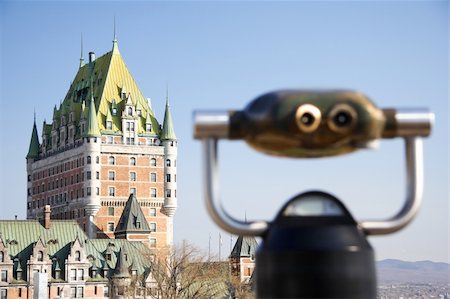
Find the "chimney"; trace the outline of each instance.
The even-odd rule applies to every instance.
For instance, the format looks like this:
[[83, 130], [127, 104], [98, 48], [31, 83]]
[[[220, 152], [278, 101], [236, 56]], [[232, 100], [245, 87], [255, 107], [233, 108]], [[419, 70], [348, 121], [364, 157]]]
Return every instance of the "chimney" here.
[[51, 220], [50, 216], [51, 212], [51, 210], [50, 205], [45, 205], [44, 210], [44, 227], [45, 229], [49, 229], [50, 228]]
[[89, 63], [93, 62], [95, 59], [95, 53], [93, 52], [89, 52]]

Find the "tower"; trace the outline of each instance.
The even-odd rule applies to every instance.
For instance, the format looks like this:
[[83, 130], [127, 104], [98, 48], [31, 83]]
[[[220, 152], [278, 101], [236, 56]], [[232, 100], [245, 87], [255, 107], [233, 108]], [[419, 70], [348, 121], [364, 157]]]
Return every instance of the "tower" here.
[[[161, 137], [162, 143], [164, 147], [164, 154], [165, 158], [164, 169], [164, 187], [165, 193], [163, 209], [165, 214], [168, 216], [167, 221], [167, 227], [168, 235], [173, 236], [173, 217], [177, 208], [177, 170], [177, 140], [174, 129], [170, 109], [168, 94], [167, 91], [165, 113]], [[172, 245], [173, 239], [167, 238], [167, 245]]]
[[48, 123], [44, 121], [42, 129], [42, 144], [39, 143], [37, 128], [34, 122], [27, 160], [28, 188], [27, 219], [43, 218], [43, 206], [51, 205], [51, 217], [55, 219], [76, 219], [85, 232], [92, 238], [122, 238], [130, 232], [116, 234], [121, 217], [127, 207], [127, 202], [131, 194], [134, 201], [132, 205], [138, 205], [150, 231], [146, 236], [146, 241], [150, 247], [162, 247], [173, 243], [173, 218], [176, 208], [176, 173], [177, 141], [174, 131], [168, 100], [166, 98], [166, 109], [162, 127], [158, 121], [147, 98], [141, 92], [124, 61], [118, 47], [115, 33], [112, 48], [108, 53], [96, 58], [94, 53], [90, 51], [88, 60], [84, 60], [82, 55], [75, 76], [64, 99], [54, 107], [52, 121]]
[[254, 236], [239, 236], [237, 240], [229, 257], [230, 262], [231, 266], [231, 275], [238, 277], [241, 282], [249, 282], [254, 270], [255, 264], [255, 257], [256, 251], [258, 244]]

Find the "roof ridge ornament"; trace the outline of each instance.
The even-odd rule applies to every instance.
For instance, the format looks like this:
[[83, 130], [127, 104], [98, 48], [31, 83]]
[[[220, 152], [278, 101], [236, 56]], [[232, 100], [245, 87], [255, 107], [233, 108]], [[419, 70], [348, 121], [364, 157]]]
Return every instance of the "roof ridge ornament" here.
[[116, 19], [114, 15], [114, 22], [113, 29], [114, 27], [113, 31], [114, 35], [113, 36], [113, 45], [112, 52], [115, 53], [119, 53], [117, 37], [116, 32]]
[[84, 61], [83, 52], [83, 35], [81, 31], [81, 50], [80, 61], [79, 68], [80, 68], [85, 65]]

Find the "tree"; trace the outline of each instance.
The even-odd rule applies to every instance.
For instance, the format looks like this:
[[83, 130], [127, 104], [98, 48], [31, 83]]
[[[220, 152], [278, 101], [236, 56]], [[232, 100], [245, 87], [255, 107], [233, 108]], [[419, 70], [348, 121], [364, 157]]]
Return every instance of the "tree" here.
[[227, 298], [227, 283], [229, 270], [227, 262], [211, 262], [207, 260], [207, 255], [202, 252], [196, 247], [185, 242], [182, 246], [174, 246], [171, 248], [164, 248], [159, 250], [151, 257], [152, 261], [152, 265], [150, 271], [151, 279], [153, 287], [152, 292], [158, 298], [168, 298], [172, 299], [181, 298]]

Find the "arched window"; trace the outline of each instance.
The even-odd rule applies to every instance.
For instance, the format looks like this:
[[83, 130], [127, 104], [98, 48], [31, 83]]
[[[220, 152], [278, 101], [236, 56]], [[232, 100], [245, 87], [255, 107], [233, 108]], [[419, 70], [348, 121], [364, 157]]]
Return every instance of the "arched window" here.
[[75, 261], [80, 261], [81, 259], [81, 255], [80, 251], [77, 250], [75, 253]]
[[154, 159], [153, 157], [150, 161], [150, 166], [156, 166], [157, 165], [155, 157]]
[[128, 110], [128, 115], [132, 116], [130, 115], [132, 115], [132, 110], [133, 112], [132, 107], [129, 107]]
[[170, 167], [171, 165], [171, 160], [170, 159], [166, 159], [166, 167]]
[[0, 262], [4, 262], [4, 252], [2, 251], [0, 251]]
[[130, 160], [130, 165], [135, 166], [136, 164], [136, 158], [135, 157], [131, 157]]
[[108, 161], [109, 164], [111, 165], [115, 165], [115, 158], [113, 156], [109, 156]]
[[87, 164], [91, 164], [91, 156], [87, 156]]
[[43, 251], [38, 251], [37, 257], [37, 261], [43, 261], [43, 255], [44, 257]]

